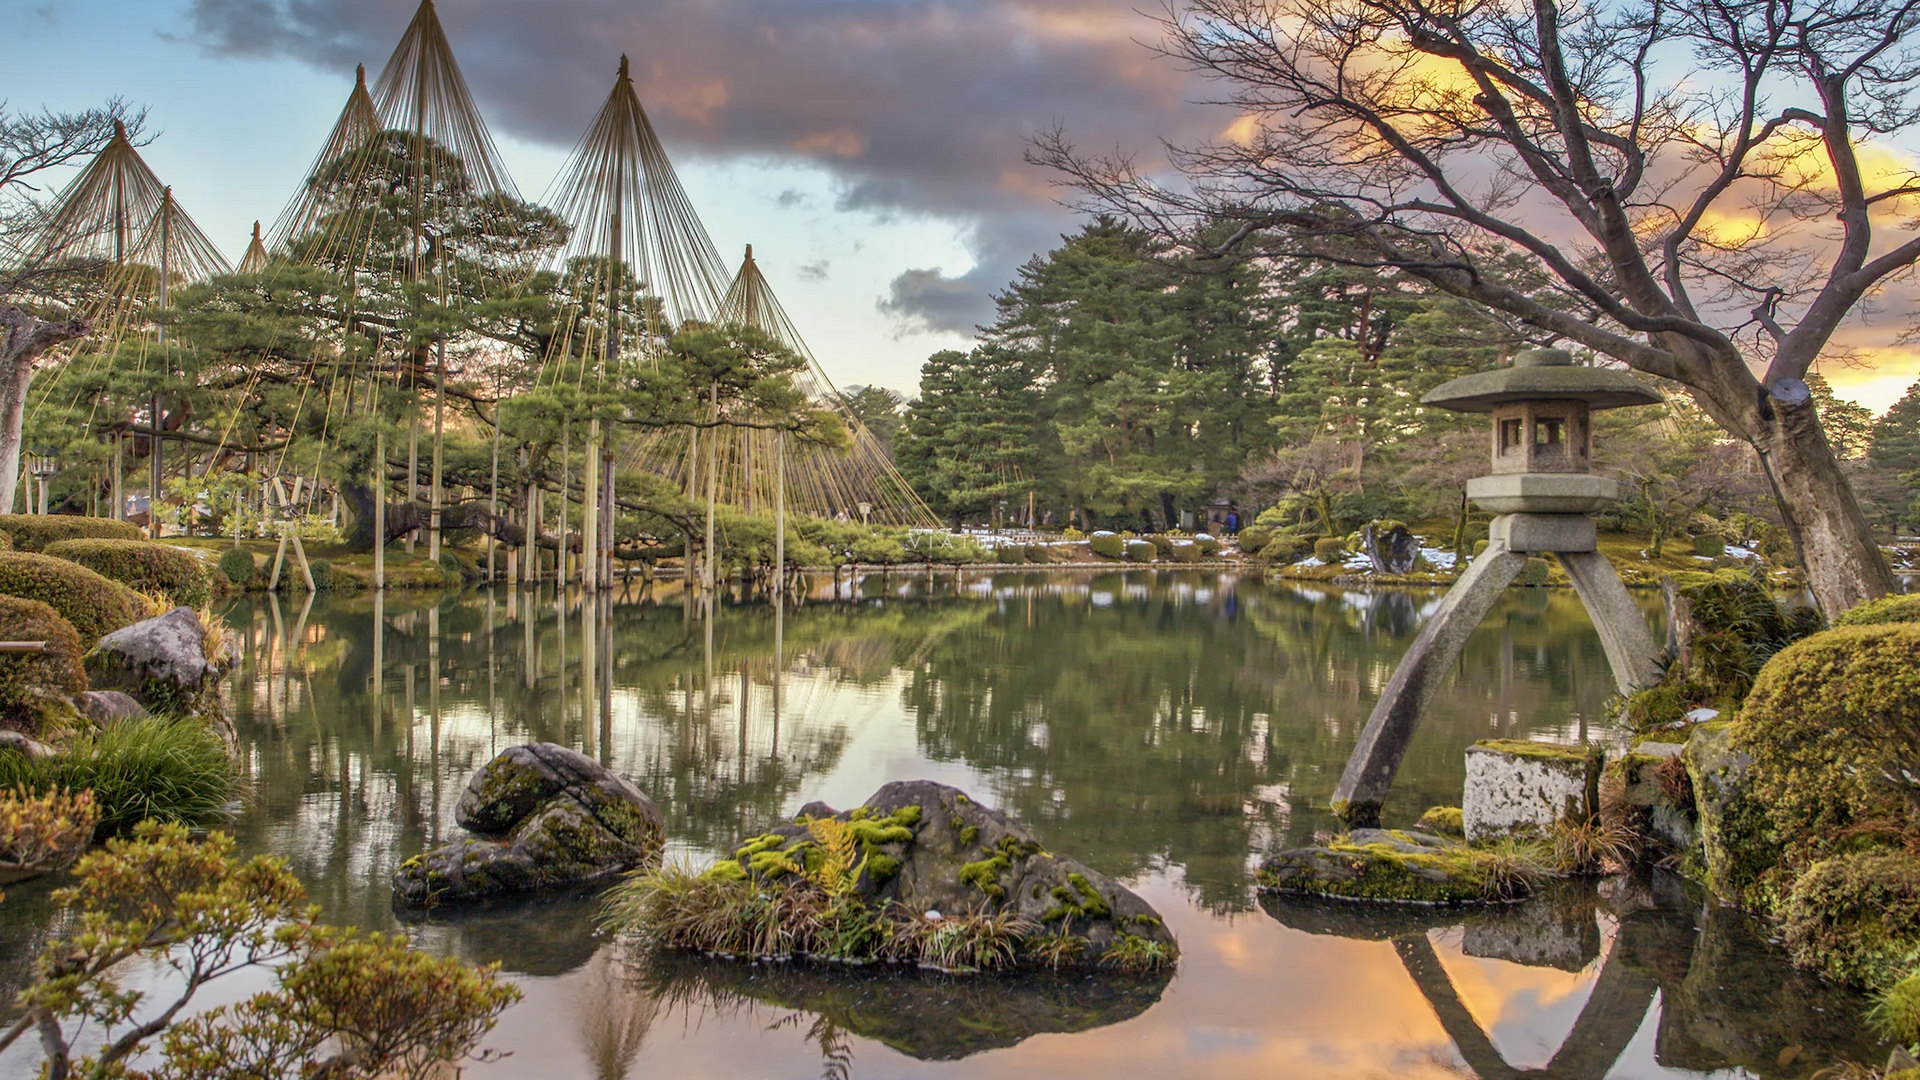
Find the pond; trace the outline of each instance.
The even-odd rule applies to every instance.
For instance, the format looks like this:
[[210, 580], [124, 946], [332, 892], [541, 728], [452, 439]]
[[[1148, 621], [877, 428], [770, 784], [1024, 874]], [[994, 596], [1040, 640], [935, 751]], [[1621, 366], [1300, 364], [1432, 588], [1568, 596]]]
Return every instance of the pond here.
[[[244, 850], [286, 856], [331, 921], [407, 931], [422, 947], [501, 964], [527, 993], [485, 1043], [506, 1056], [468, 1068], [469, 1077], [1221, 1077], [1803, 1077], [1839, 1058], [1877, 1056], [1855, 1024], [1862, 1002], [1792, 971], [1758, 925], [1663, 872], [1555, 889], [1522, 906], [1484, 914], [1257, 898], [1251, 876], [1259, 858], [1336, 828], [1326, 804], [1353, 741], [1398, 658], [1441, 594], [1304, 588], [1211, 571], [822, 578], [788, 611], [728, 599], [708, 618], [670, 582], [595, 597], [500, 589], [436, 597], [241, 600], [225, 612], [245, 655], [231, 687], [250, 799], [235, 827]], [[635, 957], [594, 930], [592, 896], [559, 897], [421, 921], [395, 914], [387, 879], [402, 859], [456, 836], [453, 809], [467, 778], [501, 748], [533, 739], [571, 745], [632, 779], [664, 812], [671, 857], [703, 861], [815, 799], [852, 807], [890, 779], [937, 778], [1017, 816], [1049, 847], [1125, 881], [1160, 911], [1184, 948], [1171, 979], [999, 977]], [[1432, 804], [1459, 804], [1466, 746], [1484, 737], [1574, 739], [1603, 730], [1612, 684], [1598, 638], [1570, 590], [1514, 589], [1475, 634], [1407, 756], [1385, 818], [1405, 826]], [[0, 907], [0, 989], [10, 996], [51, 920], [42, 888], [27, 886]], [[0, 1060], [0, 1077], [33, 1075], [35, 1057], [19, 1047]]]

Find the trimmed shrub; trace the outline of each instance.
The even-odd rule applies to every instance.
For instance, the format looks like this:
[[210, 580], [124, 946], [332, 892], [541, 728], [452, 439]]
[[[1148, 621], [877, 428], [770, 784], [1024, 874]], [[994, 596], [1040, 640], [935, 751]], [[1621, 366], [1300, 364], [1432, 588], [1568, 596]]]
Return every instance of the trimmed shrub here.
[[1694, 553], [1700, 556], [1718, 558], [1726, 555], [1726, 543], [1723, 537], [1716, 534], [1700, 534], [1692, 537], [1691, 542]]
[[45, 602], [72, 624], [84, 649], [89, 649], [105, 634], [146, 618], [146, 603], [133, 590], [77, 563], [43, 554], [16, 552], [0, 554], [0, 595]]
[[1754, 756], [1754, 796], [1767, 810], [1774, 833], [1789, 857], [1817, 855], [1824, 844], [1858, 823], [1880, 821], [1911, 831], [1920, 819], [1920, 663], [1920, 623], [1840, 628], [1817, 634], [1780, 651], [1762, 670], [1741, 710], [1732, 737], [1734, 747]]
[[1259, 526], [1250, 526], [1240, 531], [1236, 538], [1240, 552], [1253, 554], [1262, 552], [1275, 535], [1272, 529]]
[[309, 567], [316, 591], [331, 591], [335, 586], [334, 570], [330, 561], [323, 559], [314, 559], [309, 562]]
[[57, 541], [75, 539], [107, 539], [136, 540], [145, 538], [142, 530], [132, 523], [104, 518], [93, 518], [68, 515], [38, 515], [0, 514], [0, 532], [9, 536], [12, 551], [40, 552], [48, 545]]
[[438, 561], [439, 566], [449, 582], [464, 582], [470, 579], [466, 564], [452, 551], [443, 548]]
[[1222, 548], [1222, 543], [1216, 538], [1208, 534], [1201, 533], [1192, 538], [1202, 557], [1211, 557], [1218, 554]]
[[1028, 545], [1023, 548], [1023, 553], [1027, 562], [1037, 564], [1043, 564], [1051, 562], [1051, 549], [1048, 545]]
[[1178, 540], [1171, 545], [1166, 554], [1173, 561], [1183, 563], [1193, 563], [1198, 562], [1201, 556], [1201, 550], [1197, 542], [1188, 540]]
[[1094, 533], [1088, 540], [1093, 554], [1106, 558], [1113, 559], [1125, 558], [1126, 553], [1125, 541], [1114, 533], [1102, 531]]
[[0, 790], [18, 786], [35, 795], [56, 789], [92, 791], [100, 814], [99, 836], [128, 835], [142, 819], [191, 823], [212, 819], [234, 796], [238, 780], [224, 743], [202, 720], [147, 717], [110, 723], [94, 733], [77, 738], [67, 752], [45, 760], [30, 760], [21, 754], [0, 754]]
[[58, 541], [48, 545], [45, 554], [75, 562], [139, 592], [166, 597], [173, 605], [198, 608], [206, 604], [211, 594], [211, 585], [206, 568], [198, 556], [189, 551], [146, 540], [82, 539]]
[[1345, 538], [1333, 537], [1326, 537], [1315, 541], [1313, 545], [1313, 555], [1323, 563], [1330, 565], [1343, 561], [1347, 552]]
[[1290, 564], [1298, 561], [1312, 552], [1314, 542], [1307, 538], [1288, 533], [1277, 533], [1260, 551], [1261, 557], [1275, 563]]
[[72, 625], [54, 609], [41, 601], [0, 596], [0, 641], [46, 641], [47, 651], [41, 654], [0, 654], [0, 715], [29, 731], [39, 731], [38, 712], [44, 704], [43, 692], [68, 695], [86, 690], [88, 685], [81, 659], [84, 650]]
[[1839, 856], [1813, 864], [1794, 884], [1785, 904], [1783, 934], [1789, 955], [1798, 966], [1813, 969], [1832, 981], [1875, 989], [1890, 988], [1905, 975], [1920, 944], [1920, 861], [1896, 852], [1866, 852]]
[[1546, 586], [1550, 579], [1551, 566], [1546, 559], [1538, 557], [1528, 557], [1518, 580], [1519, 584], [1529, 587], [1539, 587]]
[[1859, 605], [1838, 616], [1832, 623], [1836, 627], [1920, 622], [1920, 593], [1885, 597]]
[[1125, 556], [1129, 561], [1140, 562], [1152, 562], [1158, 555], [1158, 548], [1152, 542], [1141, 539], [1127, 539], [1124, 546]]
[[1481, 538], [1474, 542], [1471, 549], [1471, 558], [1477, 558], [1486, 551], [1490, 544], [1490, 540], [1486, 538]]
[[217, 563], [218, 570], [235, 586], [246, 588], [251, 585], [257, 572], [254, 554], [245, 548], [235, 547], [223, 552]]
[[1142, 538], [1154, 546], [1157, 558], [1171, 558], [1175, 544], [1174, 537], [1158, 534], [1151, 534]]

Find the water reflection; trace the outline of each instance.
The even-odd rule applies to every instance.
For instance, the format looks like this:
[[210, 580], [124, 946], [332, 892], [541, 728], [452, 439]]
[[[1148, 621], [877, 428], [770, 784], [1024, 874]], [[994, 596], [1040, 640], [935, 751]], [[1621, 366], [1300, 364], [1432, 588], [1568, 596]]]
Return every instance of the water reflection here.
[[[724, 594], [716, 605], [665, 582], [583, 596], [553, 589], [236, 602], [225, 614], [243, 648], [231, 691], [253, 794], [237, 829], [243, 849], [286, 856], [331, 920], [406, 930], [425, 947], [503, 965], [529, 992], [488, 1043], [515, 1053], [473, 1076], [816, 1075], [829, 1066], [864, 1075], [1216, 1076], [1232, 1072], [1353, 1076], [1574, 1075], [1613, 1052], [1612, 1076], [1665, 1076], [1747, 1067], [1764, 1076], [1799, 1076], [1845, 1046], [1846, 1025], [1767, 946], [1714, 910], [1593, 900], [1576, 912], [1529, 908], [1474, 922], [1362, 908], [1333, 913], [1258, 908], [1249, 867], [1334, 825], [1324, 806], [1372, 702], [1439, 593], [1297, 589], [1212, 572], [863, 576], [818, 581], [783, 610]], [[536, 738], [586, 751], [651, 794], [667, 820], [671, 856], [703, 857], [816, 799], [853, 806], [886, 781], [921, 776], [959, 785], [1023, 818], [1046, 844], [1134, 884], [1181, 937], [1186, 956], [1171, 983], [1097, 986], [1031, 980], [1022, 988], [874, 971], [849, 980], [808, 969], [681, 963], [636, 974], [591, 927], [592, 896], [559, 897], [401, 923], [387, 881], [399, 861], [454, 837], [453, 806], [467, 777], [501, 748]], [[1407, 755], [1387, 814], [1391, 824], [1459, 798], [1465, 745], [1489, 736], [1573, 738], [1600, 721], [1613, 686], [1603, 652], [1575, 596], [1562, 590], [1512, 590], [1477, 632]], [[0, 943], [24, 946], [44, 931], [49, 911], [11, 898], [0, 912]], [[1613, 1036], [1565, 1041], [1597, 994]], [[30, 1075], [28, 1059], [9, 1053], [0, 1076]], [[1790, 1042], [1803, 1048], [1790, 1068], [1769, 1068]], [[0, 964], [8, 996], [23, 972]]]

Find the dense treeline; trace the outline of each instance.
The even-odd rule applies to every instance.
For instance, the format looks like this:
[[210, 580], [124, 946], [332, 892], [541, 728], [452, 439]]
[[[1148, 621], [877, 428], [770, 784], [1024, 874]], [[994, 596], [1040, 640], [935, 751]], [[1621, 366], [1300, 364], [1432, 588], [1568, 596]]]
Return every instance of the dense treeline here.
[[[1486, 470], [1482, 419], [1420, 407], [1419, 396], [1449, 378], [1498, 365], [1516, 350], [1545, 342], [1539, 331], [1390, 271], [1306, 260], [1246, 261], [1216, 266], [1173, 255], [1148, 234], [1104, 218], [1091, 220], [1054, 250], [1031, 260], [997, 301], [998, 313], [972, 350], [936, 352], [923, 366], [919, 398], [906, 407], [894, 445], [902, 470], [934, 508], [952, 521], [1024, 520], [1030, 502], [1040, 523], [1150, 530], [1170, 528], [1214, 499], [1232, 500], [1245, 523], [1266, 510], [1267, 520], [1330, 536], [1373, 518], [1461, 521], [1465, 480]], [[1669, 404], [1605, 414], [1598, 435], [1601, 468], [1623, 479], [1627, 494], [1610, 524], [1661, 540], [1691, 532], [1703, 517], [1731, 525], [1735, 539], [1771, 539], [1778, 553], [1788, 553], [1765, 477], [1748, 446], [1727, 438], [1676, 386], [1665, 383]], [[1865, 408], [1837, 398], [1817, 376], [1811, 382], [1824, 424], [1876, 526], [1888, 530], [1920, 514], [1920, 387], [1877, 421]]]

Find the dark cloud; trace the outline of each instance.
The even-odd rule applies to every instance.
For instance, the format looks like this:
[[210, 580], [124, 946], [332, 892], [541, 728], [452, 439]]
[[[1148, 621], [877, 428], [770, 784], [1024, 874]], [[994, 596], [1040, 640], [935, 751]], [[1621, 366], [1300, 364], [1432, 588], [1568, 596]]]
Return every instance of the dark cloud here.
[[[1152, 151], [1160, 137], [1189, 142], [1216, 135], [1234, 119], [1217, 109], [1187, 103], [1199, 95], [1186, 74], [1138, 43], [1158, 34], [1135, 0], [748, 0], [725, 4], [702, 0], [449, 0], [440, 6], [442, 21], [489, 121], [499, 131], [551, 145], [570, 146], [606, 89], [619, 53], [628, 52], [641, 97], [674, 155], [808, 160], [829, 170], [842, 182], [836, 205], [880, 217], [928, 215], [965, 222], [975, 266], [964, 274], [904, 267], [879, 307], [907, 324], [966, 331], [991, 316], [990, 292], [1004, 286], [1017, 266], [1072, 225], [1044, 175], [1021, 161], [1031, 135], [1060, 122], [1084, 145]], [[413, 9], [393, 0], [193, 0], [184, 34], [218, 55], [282, 55], [345, 71], [358, 61], [378, 69]]]
[[801, 280], [813, 282], [822, 282], [828, 279], [830, 264], [827, 260], [817, 260], [798, 267], [797, 273]]

